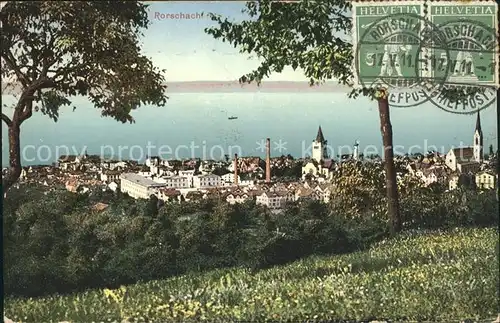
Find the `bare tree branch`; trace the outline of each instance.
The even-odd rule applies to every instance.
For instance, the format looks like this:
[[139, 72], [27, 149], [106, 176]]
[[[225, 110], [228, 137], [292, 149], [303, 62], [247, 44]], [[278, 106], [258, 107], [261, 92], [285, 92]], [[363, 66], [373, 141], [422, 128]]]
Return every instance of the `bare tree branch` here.
[[6, 54], [7, 55], [2, 55], [6, 63], [10, 69], [14, 71], [24, 88], [27, 88], [29, 83], [30, 83], [26, 75], [21, 72], [20, 68], [16, 65], [15, 61], [16, 61], [11, 51], [7, 49]]
[[34, 93], [39, 90], [54, 87], [57, 85], [52, 79], [44, 78], [45, 79], [40, 79], [31, 84], [23, 93], [16, 107], [15, 113], [22, 111], [19, 116], [19, 122], [21, 123], [28, 119], [32, 116]]
[[2, 119], [6, 124], [9, 128], [12, 124], [12, 121], [8, 116], [3, 113], [2, 114]]

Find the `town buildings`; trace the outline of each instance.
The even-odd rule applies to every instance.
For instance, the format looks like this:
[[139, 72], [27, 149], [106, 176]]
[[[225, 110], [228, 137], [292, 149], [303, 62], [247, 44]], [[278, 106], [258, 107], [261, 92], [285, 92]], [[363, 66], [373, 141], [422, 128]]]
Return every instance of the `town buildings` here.
[[[50, 188], [58, 185], [76, 193], [87, 192], [92, 189], [98, 189], [115, 191], [119, 190], [136, 199], [147, 199], [154, 195], [167, 202], [179, 202], [207, 198], [214, 198], [223, 200], [230, 204], [241, 203], [252, 200], [273, 210], [279, 210], [291, 202], [310, 200], [329, 202], [334, 190], [331, 181], [339, 171], [347, 160], [356, 160], [360, 166], [370, 162], [379, 165], [384, 161], [364, 159], [359, 150], [359, 142], [355, 142], [352, 155], [347, 155], [335, 160], [328, 156], [327, 141], [320, 126], [313, 142], [311, 158], [297, 160], [290, 155], [271, 158], [270, 139], [266, 138], [266, 156], [264, 161], [258, 157], [240, 157], [236, 155], [232, 161], [227, 155], [225, 160], [164, 160], [159, 157], [148, 157], [144, 165], [133, 161], [104, 161], [86, 154], [82, 156], [64, 156], [59, 158], [57, 166], [38, 166], [24, 167], [21, 173], [20, 182], [25, 183], [37, 182]], [[430, 152], [416, 156], [395, 156], [395, 162], [398, 170], [397, 176], [400, 181], [407, 176], [419, 179], [424, 186], [439, 184], [451, 191], [462, 185], [472, 185], [480, 189], [495, 189], [498, 185], [498, 177], [492, 160], [483, 160], [482, 153], [483, 136], [478, 113], [472, 147], [453, 148], [444, 156], [436, 152]]]
[[158, 183], [163, 183], [164, 187], [177, 189], [182, 188], [188, 188], [192, 187], [192, 178], [190, 178], [183, 176], [169, 176], [167, 177], [159, 177], [157, 180]]
[[468, 147], [454, 148], [450, 150], [446, 156], [446, 165], [453, 171], [458, 171], [463, 173], [470, 172], [474, 172], [479, 170], [479, 165], [483, 160], [483, 135], [481, 127], [480, 116], [479, 111], [477, 114], [476, 127], [473, 136], [473, 147]]
[[209, 175], [204, 175], [194, 176], [193, 179], [193, 187], [197, 188], [201, 188], [216, 187], [221, 186], [222, 182], [221, 177], [213, 174], [207, 174]]
[[285, 207], [288, 202], [295, 201], [294, 196], [291, 192], [287, 191], [267, 191], [269, 192], [264, 192], [256, 197], [256, 204], [264, 205], [271, 209], [281, 209]]
[[332, 173], [335, 168], [335, 164], [333, 160], [329, 158], [328, 153], [327, 141], [324, 137], [321, 126], [319, 126], [316, 138], [313, 140], [311, 158], [312, 159], [308, 160], [302, 168], [302, 179], [305, 180], [307, 176], [314, 178], [319, 178], [328, 180], [331, 179]]

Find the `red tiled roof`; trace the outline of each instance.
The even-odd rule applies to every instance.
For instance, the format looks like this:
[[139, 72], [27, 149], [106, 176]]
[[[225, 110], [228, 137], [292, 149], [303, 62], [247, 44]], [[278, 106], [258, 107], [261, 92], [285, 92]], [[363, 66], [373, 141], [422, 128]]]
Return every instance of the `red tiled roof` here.
[[247, 193], [250, 196], [256, 196], [260, 195], [265, 191], [259, 190], [252, 190]]
[[104, 203], [98, 202], [100, 203], [95, 204], [93, 207], [94, 210], [100, 212], [98, 211], [102, 211], [106, 209], [109, 205]]
[[163, 188], [165, 189], [160, 189], [160, 191], [163, 195], [168, 196], [179, 196], [181, 194], [179, 190], [168, 188]]
[[326, 159], [328, 160], [324, 160], [323, 163], [322, 167], [324, 168], [331, 169], [334, 164], [333, 160], [331, 159]]
[[197, 191], [190, 191], [185, 195], [188, 197], [199, 197], [203, 195], [201, 192]]

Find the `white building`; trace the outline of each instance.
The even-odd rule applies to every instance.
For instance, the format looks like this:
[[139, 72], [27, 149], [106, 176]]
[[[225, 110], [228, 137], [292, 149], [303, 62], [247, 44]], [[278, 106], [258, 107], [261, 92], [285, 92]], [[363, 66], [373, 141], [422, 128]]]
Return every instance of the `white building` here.
[[458, 187], [459, 175], [455, 174], [452, 174], [449, 179], [448, 185], [448, 189], [451, 190], [453, 190], [457, 188]]
[[[235, 182], [235, 178], [234, 173], [228, 173], [222, 176], [221, 177], [222, 181], [229, 183], [233, 183]], [[237, 174], [238, 183], [241, 183], [241, 177], [238, 175]]]
[[112, 182], [107, 185], [107, 186], [111, 191], [115, 192], [118, 188], [118, 184], [114, 182]]
[[127, 163], [123, 161], [102, 161], [100, 166], [106, 169], [113, 170], [120, 169], [125, 169], [123, 168], [127, 167]]
[[242, 180], [238, 182], [239, 187], [240, 186], [244, 186], [253, 187], [255, 183], [255, 181], [250, 179], [248, 180]]
[[154, 166], [156, 166], [160, 164], [160, 160], [161, 160], [159, 156], [147, 156], [145, 161], [145, 165], [149, 167]]
[[478, 188], [485, 189], [492, 189], [496, 188], [497, 182], [497, 175], [491, 171], [483, 171], [478, 173], [477, 173], [475, 177], [476, 185]]
[[327, 140], [325, 140], [322, 130], [320, 125], [315, 141], [313, 141], [312, 148], [312, 157], [310, 161], [305, 164], [302, 168], [302, 179], [304, 180], [308, 174], [315, 178], [319, 177], [323, 177], [327, 179], [331, 178], [334, 165], [333, 160], [329, 159], [328, 155]]
[[173, 171], [172, 171], [171, 167], [163, 165], [157, 165], [151, 164], [153, 165], [149, 166], [150, 172], [151, 174], [155, 174], [159, 176], [175, 176], [175, 172]]
[[316, 160], [312, 159], [302, 167], [302, 179], [305, 180], [308, 174], [315, 178], [323, 177], [327, 179], [331, 179], [336, 166], [333, 160], [331, 159], [322, 160], [319, 164]]
[[104, 170], [100, 175], [101, 182], [102, 181], [108, 183], [110, 183], [119, 179], [121, 172], [113, 170]]
[[68, 155], [64, 156], [59, 156], [57, 164], [59, 168], [64, 169], [62, 170], [67, 170], [71, 168], [75, 170], [77, 166], [81, 164], [84, 158], [84, 156], [74, 155]]
[[190, 188], [191, 184], [188, 178], [187, 177], [179, 176], [171, 176], [167, 177], [158, 178], [156, 182], [162, 183], [164, 184], [166, 188]]
[[191, 170], [180, 170], [178, 173], [179, 176], [186, 177], [189, 184], [188, 188], [189, 187], [194, 187], [193, 183], [193, 179], [195, 175], [195, 170], [193, 169]]
[[265, 192], [260, 195], [256, 196], [256, 204], [264, 205], [271, 209], [280, 209], [285, 207], [286, 203], [290, 202], [295, 200], [293, 194], [288, 192]]
[[211, 174], [207, 175], [194, 176], [193, 179], [193, 186], [196, 188], [204, 188], [221, 186], [222, 184], [221, 177], [217, 175]]
[[137, 199], [140, 198], [145, 199], [149, 199], [151, 195], [156, 195], [158, 189], [165, 186], [165, 184], [156, 182], [151, 179], [142, 176], [134, 173], [125, 173], [120, 176], [120, 186], [121, 192], [126, 193], [130, 196]]
[[247, 193], [243, 193], [237, 194], [239, 193], [229, 193], [226, 197], [226, 201], [230, 204], [243, 203], [248, 200], [250, 199], [250, 197]]

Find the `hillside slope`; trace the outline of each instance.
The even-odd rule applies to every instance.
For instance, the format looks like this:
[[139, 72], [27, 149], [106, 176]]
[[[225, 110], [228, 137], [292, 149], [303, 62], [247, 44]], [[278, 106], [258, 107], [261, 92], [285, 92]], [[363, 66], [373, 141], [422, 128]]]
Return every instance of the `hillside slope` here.
[[262, 320], [349, 319], [365, 320], [385, 319], [439, 321], [457, 321], [469, 318], [474, 320], [496, 318], [498, 311], [498, 231], [493, 229], [473, 229], [402, 237], [377, 244], [369, 250], [341, 256], [308, 258], [288, 265], [265, 270], [252, 274], [243, 269], [219, 270], [202, 274], [182, 276], [166, 280], [128, 286], [118, 290], [98, 290], [66, 296], [55, 296], [38, 299], [5, 299], [5, 315], [15, 321], [32, 322], [54, 322], [66, 320], [71, 322], [112, 321], [127, 319], [136, 322], [222, 319], [227, 320]]

